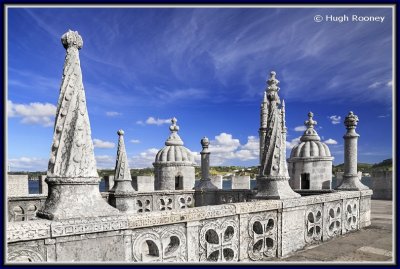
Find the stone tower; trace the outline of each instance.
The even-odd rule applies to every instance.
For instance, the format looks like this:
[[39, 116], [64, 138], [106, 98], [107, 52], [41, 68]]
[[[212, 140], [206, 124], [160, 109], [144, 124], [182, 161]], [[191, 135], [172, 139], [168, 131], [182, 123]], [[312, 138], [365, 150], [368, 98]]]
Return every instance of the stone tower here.
[[50, 219], [63, 219], [79, 217], [105, 216], [112, 214], [118, 214], [118, 210], [112, 207], [103, 200], [99, 191], [100, 178], [98, 176], [94, 154], [89, 119], [87, 110], [78, 50], [82, 48], [83, 44], [81, 36], [76, 32], [70, 30], [60, 38], [67, 53], [64, 65], [62, 81], [56, 114], [50, 160], [49, 161], [46, 181], [49, 186], [49, 193], [43, 208], [37, 213], [39, 217]]
[[332, 162], [333, 158], [327, 145], [319, 140], [320, 138], [314, 127], [318, 123], [313, 118], [313, 112], [308, 112], [308, 120], [304, 122], [304, 123], [307, 128], [300, 139], [301, 143], [296, 146], [292, 149], [290, 158], [288, 159], [289, 173], [291, 180], [289, 181], [290, 185], [293, 189], [309, 189], [314, 190], [331, 189], [332, 175]]
[[357, 146], [359, 134], [357, 134], [355, 130], [359, 120], [357, 116], [351, 111], [346, 117], [344, 123], [348, 132], [343, 136], [344, 140], [344, 170], [343, 179], [341, 183], [337, 188], [339, 190], [362, 190], [369, 189], [368, 187], [362, 184], [358, 176], [357, 167], [357, 160], [358, 162], [357, 153]]
[[284, 101], [280, 109], [279, 106], [281, 103], [278, 93], [279, 89], [278, 84], [279, 82], [276, 78], [276, 73], [271, 71], [270, 76], [267, 82], [268, 86], [265, 92], [263, 103], [261, 107], [260, 145], [260, 165], [259, 174], [257, 178], [257, 193], [254, 198], [261, 199], [285, 199], [299, 197], [301, 196], [294, 192], [290, 187], [288, 182], [289, 178], [286, 162], [286, 137], [285, 112]]
[[155, 172], [155, 190], [190, 190], [194, 188], [195, 182], [195, 167], [194, 156], [187, 148], [182, 145], [184, 144], [178, 133], [180, 127], [176, 125], [177, 119], [173, 118], [171, 121], [172, 125], [170, 127], [171, 134], [165, 143], [165, 147], [160, 150], [157, 154], [153, 164]]

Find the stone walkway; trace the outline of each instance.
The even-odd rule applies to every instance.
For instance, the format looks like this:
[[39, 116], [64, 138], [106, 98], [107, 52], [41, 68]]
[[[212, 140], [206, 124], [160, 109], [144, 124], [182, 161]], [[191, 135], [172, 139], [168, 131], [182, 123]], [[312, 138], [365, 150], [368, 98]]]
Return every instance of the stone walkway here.
[[343, 236], [321, 244], [308, 247], [307, 249], [297, 252], [296, 254], [286, 258], [280, 259], [280, 261], [295, 262], [304, 262], [308, 264], [314, 262], [354, 263], [366, 263], [371, 264], [375, 262], [380, 263], [394, 263], [392, 244], [393, 242], [392, 232], [393, 228], [392, 223], [393, 216], [392, 211], [392, 201], [372, 200], [371, 226], [354, 233], [347, 234]]

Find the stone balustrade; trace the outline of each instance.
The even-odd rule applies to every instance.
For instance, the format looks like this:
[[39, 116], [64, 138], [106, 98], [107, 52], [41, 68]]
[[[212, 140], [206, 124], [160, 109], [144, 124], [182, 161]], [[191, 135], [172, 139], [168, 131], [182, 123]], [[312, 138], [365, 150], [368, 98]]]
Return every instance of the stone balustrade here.
[[370, 225], [370, 200], [372, 190], [328, 193], [284, 200], [264, 200], [200, 207], [149, 212], [144, 214], [134, 213], [103, 217], [82, 218], [54, 221], [40, 219], [22, 222], [8, 222], [7, 227], [8, 261], [31, 261], [35, 262], [48, 261], [108, 261], [131, 262], [157, 262], [180, 261], [197, 262], [207, 261], [211, 262], [224, 261], [264, 261], [286, 256], [311, 244], [316, 244]]

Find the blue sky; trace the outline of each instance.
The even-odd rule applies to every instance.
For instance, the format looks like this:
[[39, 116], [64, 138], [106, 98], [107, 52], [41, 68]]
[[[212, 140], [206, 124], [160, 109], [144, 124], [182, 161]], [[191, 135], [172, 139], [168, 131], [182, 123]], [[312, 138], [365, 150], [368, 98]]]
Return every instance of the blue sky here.
[[[392, 156], [392, 10], [388, 8], [106, 8], [8, 8], [8, 155], [11, 171], [24, 170], [46, 170], [52, 140], [55, 109], [57, 103], [65, 54], [60, 38], [69, 29], [79, 32], [83, 39], [83, 48], [79, 51], [98, 168], [114, 168], [119, 129], [124, 129], [126, 146], [131, 168], [151, 166], [156, 152], [163, 147], [169, 132], [169, 119], [176, 116], [180, 129], [179, 134], [189, 149], [195, 153], [201, 151], [200, 140], [206, 135], [211, 141], [211, 165], [235, 165], [246, 166], [258, 164], [258, 145], [259, 109], [269, 72], [275, 70], [280, 83], [280, 96], [286, 101], [286, 119], [288, 130], [288, 155], [302, 133], [302, 127], [309, 111], [314, 112], [314, 119], [318, 121], [317, 130], [323, 141], [327, 141], [337, 164], [343, 162], [344, 118], [351, 109], [359, 118], [359, 162], [375, 163]], [[385, 16], [384, 22], [314, 22], [314, 15], [354, 16]]]

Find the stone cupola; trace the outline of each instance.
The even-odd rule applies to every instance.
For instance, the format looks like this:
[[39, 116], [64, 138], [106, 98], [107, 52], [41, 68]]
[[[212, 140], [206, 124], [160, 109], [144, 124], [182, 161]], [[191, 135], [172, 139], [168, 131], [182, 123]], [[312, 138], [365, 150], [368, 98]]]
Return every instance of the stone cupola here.
[[153, 164], [155, 172], [155, 190], [188, 190], [194, 188], [195, 178], [195, 165], [194, 156], [189, 149], [183, 146], [184, 144], [178, 133], [179, 129], [176, 118], [172, 118], [170, 129], [171, 133], [165, 143], [165, 146], [157, 154]]
[[317, 132], [314, 127], [318, 123], [313, 118], [314, 114], [311, 112], [308, 113], [308, 119], [304, 123], [307, 128], [300, 139], [300, 143], [292, 149], [290, 157], [288, 160], [288, 166], [290, 178], [290, 184], [293, 189], [311, 189], [315, 190], [322, 189], [331, 189], [332, 173], [332, 162], [333, 158], [327, 145], [319, 140], [321, 140]]

